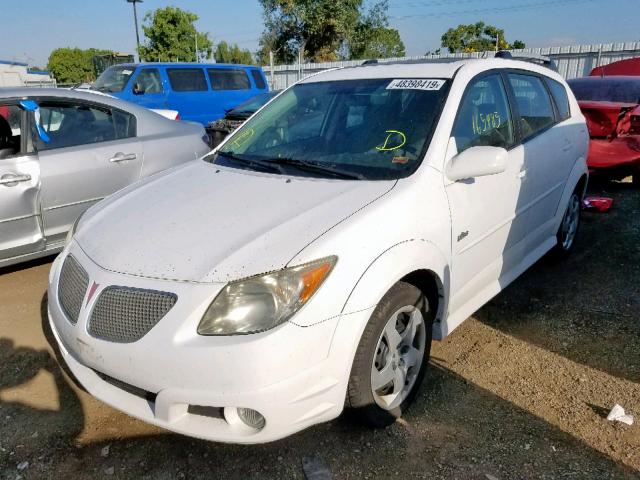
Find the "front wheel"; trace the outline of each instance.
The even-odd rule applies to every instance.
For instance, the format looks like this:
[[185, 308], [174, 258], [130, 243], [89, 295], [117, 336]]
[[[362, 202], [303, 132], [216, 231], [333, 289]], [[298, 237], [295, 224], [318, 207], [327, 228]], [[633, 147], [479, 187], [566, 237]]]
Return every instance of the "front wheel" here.
[[422, 381], [429, 358], [432, 336], [432, 320], [427, 299], [419, 289], [405, 282], [399, 282], [387, 292], [374, 311], [366, 327], [359, 344], [352, 368], [348, 391], [348, 404], [364, 423], [377, 428], [384, 427], [394, 422], [412, 402]]
[[578, 192], [574, 191], [570, 198], [561, 223], [556, 235], [557, 239], [557, 243], [554, 249], [554, 253], [557, 258], [564, 258], [570, 253], [574, 246], [580, 222], [581, 204], [580, 196]]

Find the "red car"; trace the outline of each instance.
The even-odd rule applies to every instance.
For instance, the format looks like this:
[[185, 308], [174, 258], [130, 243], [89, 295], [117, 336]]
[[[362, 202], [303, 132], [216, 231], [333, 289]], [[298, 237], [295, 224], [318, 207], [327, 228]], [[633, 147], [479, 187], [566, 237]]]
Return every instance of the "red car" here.
[[601, 77], [591, 76], [567, 81], [576, 97], [587, 122], [591, 139], [587, 163], [591, 173], [613, 179], [621, 179], [631, 175], [635, 184], [640, 186], [640, 76], [621, 76]]

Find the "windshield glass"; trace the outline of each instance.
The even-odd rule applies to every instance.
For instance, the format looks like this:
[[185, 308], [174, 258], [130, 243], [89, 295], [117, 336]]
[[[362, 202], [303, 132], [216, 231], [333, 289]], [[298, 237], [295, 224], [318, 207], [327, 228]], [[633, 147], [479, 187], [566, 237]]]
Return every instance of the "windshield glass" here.
[[640, 79], [593, 78], [580, 79], [572, 80], [568, 82], [577, 99], [587, 101], [602, 101], [626, 103], [640, 103]]
[[126, 85], [134, 71], [135, 67], [114, 66], [107, 69], [98, 77], [92, 88], [99, 91], [109, 93], [121, 92]]
[[373, 180], [400, 178], [411, 174], [417, 168], [429, 142], [438, 119], [448, 90], [448, 81], [433, 79], [361, 79], [353, 80], [309, 83], [298, 84], [286, 91], [234, 133], [217, 154], [210, 155], [206, 160], [239, 168], [262, 169], [269, 162], [280, 165], [279, 170], [286, 173], [311, 176], [330, 176], [329, 171], [338, 172], [345, 178], [357, 178]]
[[280, 92], [278, 91], [273, 91], [266, 93], [257, 95], [251, 98], [245, 102], [236, 107], [232, 109], [228, 112], [229, 115], [240, 114], [251, 114], [255, 112], [259, 109]]

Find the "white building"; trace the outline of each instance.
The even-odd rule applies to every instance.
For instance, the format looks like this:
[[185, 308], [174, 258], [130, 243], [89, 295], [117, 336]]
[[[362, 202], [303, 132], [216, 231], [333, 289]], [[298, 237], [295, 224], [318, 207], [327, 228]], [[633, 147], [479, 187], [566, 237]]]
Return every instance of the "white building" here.
[[39, 86], [37, 87], [56, 86], [55, 81], [48, 72], [28, 72], [28, 64], [17, 62], [0, 60], [0, 87]]

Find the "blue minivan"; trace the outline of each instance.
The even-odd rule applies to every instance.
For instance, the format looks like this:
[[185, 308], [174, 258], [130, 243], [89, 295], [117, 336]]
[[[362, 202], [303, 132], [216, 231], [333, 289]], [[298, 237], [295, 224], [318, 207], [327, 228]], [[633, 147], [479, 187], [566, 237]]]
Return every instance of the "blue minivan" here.
[[264, 73], [260, 67], [254, 66], [229, 64], [169, 63], [141, 63], [137, 64], [120, 64], [109, 68], [100, 75], [91, 88], [152, 109], [168, 109], [178, 111], [181, 119], [198, 122], [206, 126], [210, 122], [223, 117], [226, 110], [232, 109], [251, 97], [268, 91], [268, 85]]

